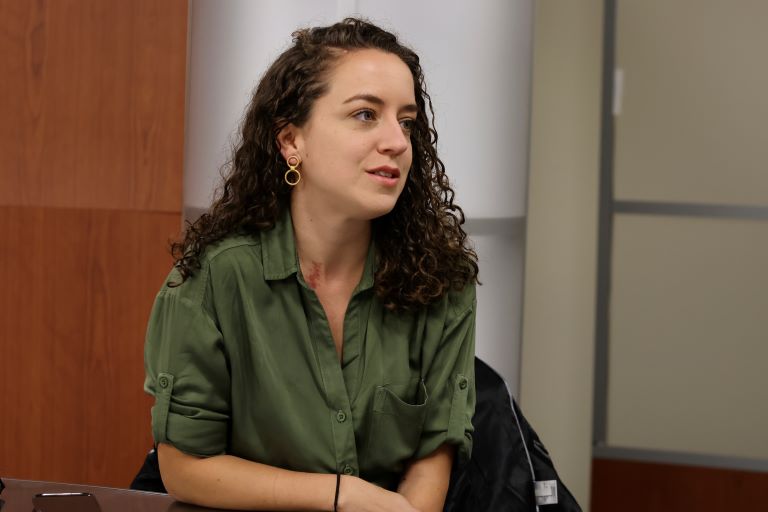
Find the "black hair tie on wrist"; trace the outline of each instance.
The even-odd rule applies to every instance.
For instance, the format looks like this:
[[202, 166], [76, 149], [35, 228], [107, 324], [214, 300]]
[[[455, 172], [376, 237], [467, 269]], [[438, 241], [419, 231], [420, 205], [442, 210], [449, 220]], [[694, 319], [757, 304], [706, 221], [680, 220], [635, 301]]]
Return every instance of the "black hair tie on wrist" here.
[[339, 495], [340, 483], [341, 474], [337, 472], [336, 486], [335, 493], [333, 509], [334, 512], [338, 512], [337, 508]]

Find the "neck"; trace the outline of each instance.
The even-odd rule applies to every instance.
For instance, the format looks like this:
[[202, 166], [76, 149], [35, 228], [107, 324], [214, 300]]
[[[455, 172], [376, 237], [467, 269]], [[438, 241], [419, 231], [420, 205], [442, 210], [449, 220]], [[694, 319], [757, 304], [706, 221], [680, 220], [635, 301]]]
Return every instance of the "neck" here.
[[334, 213], [315, 214], [310, 206], [291, 200], [291, 212], [300, 266], [307, 284], [314, 289], [339, 281], [359, 281], [365, 264], [371, 237], [371, 222], [366, 220], [349, 219]]

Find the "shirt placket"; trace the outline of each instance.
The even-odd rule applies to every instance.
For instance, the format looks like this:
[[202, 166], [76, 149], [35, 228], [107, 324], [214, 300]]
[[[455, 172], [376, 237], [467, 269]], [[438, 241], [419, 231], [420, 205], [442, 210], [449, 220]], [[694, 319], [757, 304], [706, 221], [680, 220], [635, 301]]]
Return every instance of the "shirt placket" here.
[[[314, 347], [320, 365], [333, 441], [337, 473], [359, 476], [359, 466], [355, 438], [355, 425], [351, 410], [350, 399], [328, 321], [323, 308], [316, 294], [310, 288], [304, 288], [311, 315], [310, 330]], [[355, 322], [348, 322], [346, 317], [357, 308], [354, 296], [350, 303], [344, 323], [344, 344], [357, 342], [355, 338], [357, 329], [352, 328], [352, 332], [347, 332], [347, 326]]]

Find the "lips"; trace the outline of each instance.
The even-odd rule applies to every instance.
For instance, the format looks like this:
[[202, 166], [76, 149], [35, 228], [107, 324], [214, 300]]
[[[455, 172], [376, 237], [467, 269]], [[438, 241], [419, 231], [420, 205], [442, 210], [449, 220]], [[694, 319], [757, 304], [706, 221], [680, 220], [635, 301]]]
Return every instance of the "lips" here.
[[367, 173], [389, 179], [396, 179], [400, 177], [400, 172], [398, 168], [386, 166], [382, 166], [372, 169], [368, 170]]

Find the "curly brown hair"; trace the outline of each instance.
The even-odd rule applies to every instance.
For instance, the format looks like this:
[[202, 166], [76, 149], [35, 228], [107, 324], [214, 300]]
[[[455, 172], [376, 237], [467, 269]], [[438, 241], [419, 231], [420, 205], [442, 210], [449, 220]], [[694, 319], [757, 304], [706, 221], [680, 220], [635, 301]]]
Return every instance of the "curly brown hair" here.
[[231, 234], [252, 234], [272, 228], [284, 209], [289, 207], [291, 189], [283, 179], [285, 166], [277, 139], [278, 134], [288, 123], [300, 127], [308, 120], [313, 103], [327, 91], [327, 77], [334, 63], [345, 50], [378, 49], [398, 56], [408, 67], [412, 74], [418, 112], [411, 134], [413, 158], [406, 185], [393, 210], [372, 222], [377, 251], [377, 267], [375, 275], [375, 293], [387, 308], [393, 310], [412, 310], [433, 303], [452, 289], [457, 290], [478, 279], [477, 256], [467, 242], [467, 236], [461, 227], [464, 221], [463, 211], [454, 202], [454, 194], [436, 151], [437, 133], [434, 126], [434, 112], [418, 57], [415, 52], [399, 43], [395, 35], [363, 19], [348, 18], [331, 26], [298, 30], [293, 33], [293, 45], [278, 57], [261, 79], [252, 97], [241, 126], [241, 138], [225, 168], [225, 179], [212, 206], [192, 224], [188, 224], [183, 239], [172, 243], [171, 251], [183, 282], [201, 267], [201, 258], [205, 248]]

